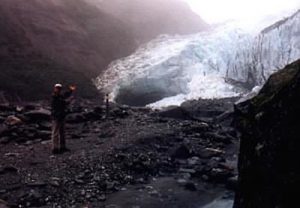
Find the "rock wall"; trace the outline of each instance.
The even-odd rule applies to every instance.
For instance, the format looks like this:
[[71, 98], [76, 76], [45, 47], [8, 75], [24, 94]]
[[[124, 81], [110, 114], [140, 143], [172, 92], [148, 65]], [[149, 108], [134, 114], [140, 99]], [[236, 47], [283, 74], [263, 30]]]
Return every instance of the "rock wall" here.
[[236, 123], [241, 133], [241, 143], [239, 159], [239, 191], [237, 192], [234, 208], [248, 208], [261, 207], [265, 208], [286, 207], [294, 207], [298, 202], [298, 188], [300, 184], [300, 151], [299, 133], [300, 125], [299, 119], [300, 113], [300, 101], [299, 97], [300, 87], [300, 60], [290, 65], [271, 76], [258, 95], [254, 98], [243, 103], [235, 105]]

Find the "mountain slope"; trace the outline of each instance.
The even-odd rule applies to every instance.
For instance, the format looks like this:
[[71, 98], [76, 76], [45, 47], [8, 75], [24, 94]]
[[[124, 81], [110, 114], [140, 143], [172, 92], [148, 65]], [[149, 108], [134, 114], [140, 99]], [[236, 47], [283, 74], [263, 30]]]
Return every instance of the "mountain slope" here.
[[[28, 99], [37, 98], [44, 98], [51, 89], [53, 83], [68, 80], [82, 85], [84, 89], [81, 95], [94, 96], [96, 91], [92, 85], [90, 78], [107, 65], [111, 60], [130, 53], [136, 46], [129, 33], [122, 23], [118, 20], [79, 0], [66, 1], [58, 0], [49, 0], [43, 1], [37, 0], [33, 0], [29, 2], [18, 0], [2, 0], [0, 6], [1, 26], [0, 41], [0, 53], [1, 75], [0, 89], [1, 89]], [[122, 38], [118, 37], [122, 34]]]
[[181, 0], [132, 0], [128, 1], [120, 0], [105, 0], [101, 1], [97, 0], [88, 0], [91, 2], [97, 2], [99, 7], [103, 10], [123, 21], [133, 33], [139, 43], [143, 43], [155, 38], [159, 34], [189, 34], [198, 32], [209, 27], [199, 16], [192, 12], [188, 5]]
[[[0, 6], [0, 66], [1, 70], [0, 81], [0, 92], [5, 92], [8, 94], [17, 95], [24, 99], [39, 99], [47, 97], [49, 94], [53, 83], [60, 82], [68, 82], [80, 85], [79, 90], [80, 95], [87, 97], [94, 97], [97, 92], [91, 81], [91, 79], [103, 71], [111, 61], [128, 55], [134, 51], [138, 46], [139, 39], [127, 22], [111, 14], [104, 9], [100, 9], [90, 2], [83, 0], [33, 0], [29, 1], [17, 0], [2, 0]], [[161, 31], [156, 30], [156, 35], [160, 34]]]

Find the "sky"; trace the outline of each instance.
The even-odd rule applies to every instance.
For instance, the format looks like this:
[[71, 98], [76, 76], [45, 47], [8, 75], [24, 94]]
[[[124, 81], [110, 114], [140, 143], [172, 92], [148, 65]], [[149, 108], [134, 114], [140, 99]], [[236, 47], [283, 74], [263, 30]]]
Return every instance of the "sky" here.
[[[285, 11], [295, 11], [296, 9], [300, 9], [300, 0], [184, 0], [188, 2], [192, 9], [200, 15], [206, 22], [211, 24], [216, 23], [224, 22], [230, 20], [238, 20], [248, 22], [255, 21], [269, 15], [277, 15], [281, 14]], [[286, 15], [287, 17], [290, 13]]]

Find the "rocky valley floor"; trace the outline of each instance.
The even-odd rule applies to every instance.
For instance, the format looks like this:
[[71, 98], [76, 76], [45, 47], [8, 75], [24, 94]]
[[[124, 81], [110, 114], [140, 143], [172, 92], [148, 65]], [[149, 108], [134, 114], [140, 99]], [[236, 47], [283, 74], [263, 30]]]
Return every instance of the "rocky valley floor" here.
[[[237, 172], [236, 168], [238, 148], [239, 143], [237, 133], [231, 128], [212, 118], [223, 113], [228, 110], [228, 101], [226, 107], [217, 101], [208, 101], [214, 104], [202, 103], [193, 104], [196, 118], [182, 108], [171, 108], [164, 111], [152, 111], [148, 109], [112, 106], [109, 118], [105, 119], [104, 108], [98, 106], [91, 102], [83, 102], [73, 107], [72, 112], [67, 120], [67, 144], [71, 151], [60, 155], [52, 155], [51, 151], [49, 110], [42, 104], [26, 104], [21, 107], [4, 105], [0, 107], [0, 175], [0, 207], [130, 207], [140, 208], [161, 207], [217, 207], [220, 202], [224, 208], [232, 205]], [[210, 112], [204, 112], [206, 119], [201, 119], [201, 107], [211, 106]], [[216, 105], [218, 110], [213, 111]]]

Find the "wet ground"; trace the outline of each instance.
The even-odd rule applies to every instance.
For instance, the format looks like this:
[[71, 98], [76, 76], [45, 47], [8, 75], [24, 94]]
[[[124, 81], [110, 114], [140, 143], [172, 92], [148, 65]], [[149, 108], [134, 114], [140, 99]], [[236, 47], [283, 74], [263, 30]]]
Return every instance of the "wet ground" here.
[[232, 206], [233, 192], [236, 180], [236, 166], [238, 146], [237, 136], [233, 129], [216, 123], [205, 122], [195, 119], [188, 120], [176, 119], [161, 116], [160, 112], [155, 112], [142, 108], [114, 107], [111, 111], [109, 120], [103, 118], [103, 110], [96, 105], [84, 104], [73, 112], [67, 122], [67, 130], [68, 146], [72, 151], [59, 155], [50, 154], [51, 144], [49, 137], [42, 137], [39, 129], [42, 125], [49, 134], [50, 126], [46, 118], [42, 119], [26, 120], [26, 110], [18, 112], [11, 110], [1, 112], [1, 117], [5, 118], [12, 114], [21, 119], [22, 123], [9, 126], [4, 136], [0, 140], [0, 195], [1, 203], [11, 207], [146, 207], [204, 207], [208, 208], [227, 207]]

